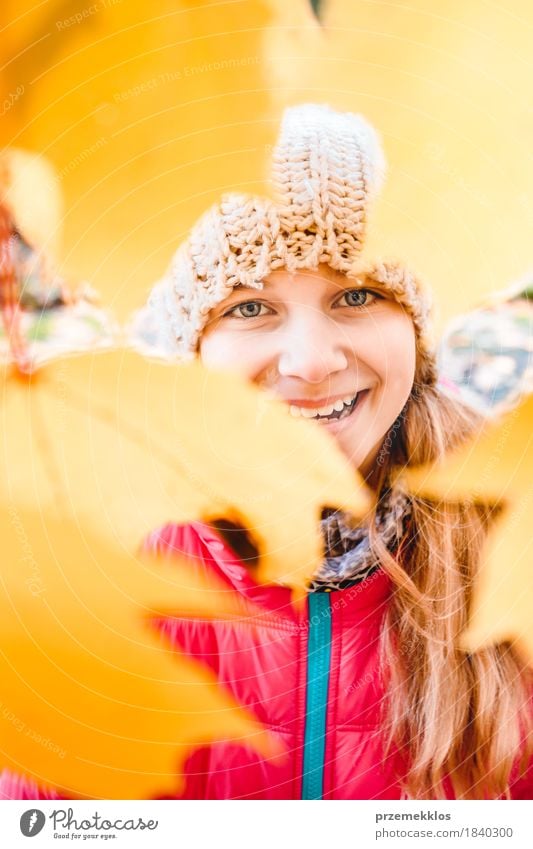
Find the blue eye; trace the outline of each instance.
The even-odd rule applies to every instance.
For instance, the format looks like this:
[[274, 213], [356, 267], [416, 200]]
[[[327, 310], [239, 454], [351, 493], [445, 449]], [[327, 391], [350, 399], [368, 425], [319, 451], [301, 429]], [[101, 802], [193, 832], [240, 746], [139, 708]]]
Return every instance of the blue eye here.
[[357, 307], [370, 305], [374, 300], [381, 297], [367, 289], [352, 289], [344, 292], [341, 297], [346, 299], [346, 304], [340, 304], [343, 306]]
[[[249, 301], [237, 305], [224, 314], [226, 316], [231, 316], [239, 318], [255, 318], [266, 313], [261, 313], [262, 307], [266, 309], [265, 305], [258, 301]], [[240, 314], [236, 314], [238, 310]]]

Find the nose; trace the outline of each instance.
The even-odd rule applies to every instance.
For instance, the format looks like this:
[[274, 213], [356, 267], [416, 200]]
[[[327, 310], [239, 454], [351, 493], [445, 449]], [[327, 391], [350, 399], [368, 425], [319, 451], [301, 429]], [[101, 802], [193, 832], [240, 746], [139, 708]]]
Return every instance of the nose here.
[[298, 378], [309, 383], [322, 383], [335, 373], [347, 369], [348, 362], [339, 333], [339, 328], [324, 316], [300, 321], [285, 328], [279, 353], [278, 368], [280, 376]]

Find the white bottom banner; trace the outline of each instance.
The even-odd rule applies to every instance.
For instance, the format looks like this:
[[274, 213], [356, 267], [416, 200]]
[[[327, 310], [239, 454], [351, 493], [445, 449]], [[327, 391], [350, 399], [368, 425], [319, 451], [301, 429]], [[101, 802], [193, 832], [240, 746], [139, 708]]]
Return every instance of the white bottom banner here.
[[398, 802], [352, 801], [341, 802], [253, 801], [85, 801], [55, 802], [5, 801], [0, 803], [1, 846], [9, 847], [28, 846], [28, 840], [35, 837], [35, 848], [61, 845], [65, 841], [102, 846], [102, 842], [119, 849], [130, 847], [198, 847], [202, 849], [284, 849], [293, 846], [322, 849], [336, 846], [340, 849], [365, 849], [369, 847], [408, 847], [414, 849], [429, 847], [507, 847], [511, 849], [531, 849], [533, 845], [533, 801]]

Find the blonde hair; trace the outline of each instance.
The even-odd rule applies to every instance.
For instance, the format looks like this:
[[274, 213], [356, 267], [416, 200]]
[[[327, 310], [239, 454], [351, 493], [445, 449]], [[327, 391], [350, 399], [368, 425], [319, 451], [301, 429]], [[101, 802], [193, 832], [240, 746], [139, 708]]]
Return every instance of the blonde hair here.
[[[395, 557], [391, 556], [372, 523], [370, 537], [376, 555], [392, 580], [394, 589], [380, 638], [381, 667], [386, 680], [383, 714], [388, 749], [395, 744], [405, 757], [409, 766], [403, 784], [406, 797], [422, 799], [446, 798], [450, 785], [456, 798], [487, 799], [510, 796], [510, 785], [525, 768], [533, 750], [528, 703], [532, 675], [514, 647], [508, 642], [490, 646], [470, 654], [460, 649], [457, 639], [467, 624], [473, 586], [480, 564], [482, 547], [489, 527], [500, 511], [499, 506], [470, 503], [438, 503], [414, 496], [410, 526]], [[417, 383], [389, 441], [390, 449], [381, 459], [376, 486], [378, 495], [403, 466], [433, 461], [474, 433], [480, 419], [478, 414], [433, 387]]]

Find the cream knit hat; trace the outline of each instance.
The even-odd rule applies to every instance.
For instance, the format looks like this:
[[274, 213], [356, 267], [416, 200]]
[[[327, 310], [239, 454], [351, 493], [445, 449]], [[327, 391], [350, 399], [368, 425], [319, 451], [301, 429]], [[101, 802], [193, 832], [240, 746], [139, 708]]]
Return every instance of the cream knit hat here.
[[272, 153], [272, 175], [273, 199], [233, 193], [225, 196], [199, 219], [186, 242], [178, 249], [164, 278], [155, 285], [149, 298], [146, 320], [157, 332], [157, 347], [167, 355], [189, 360], [196, 355], [198, 342], [211, 309], [224, 300], [236, 285], [261, 290], [263, 279], [277, 268], [315, 270], [323, 263], [357, 281], [388, 291], [411, 315], [418, 336], [418, 381], [433, 383], [435, 379], [434, 359], [425, 336], [429, 305], [413, 275], [397, 263], [361, 263], [360, 255], [363, 247], [369, 208], [383, 181], [385, 162], [377, 135], [371, 126], [359, 115], [337, 112], [325, 105], [304, 104], [286, 109], [282, 119], [279, 137]]

